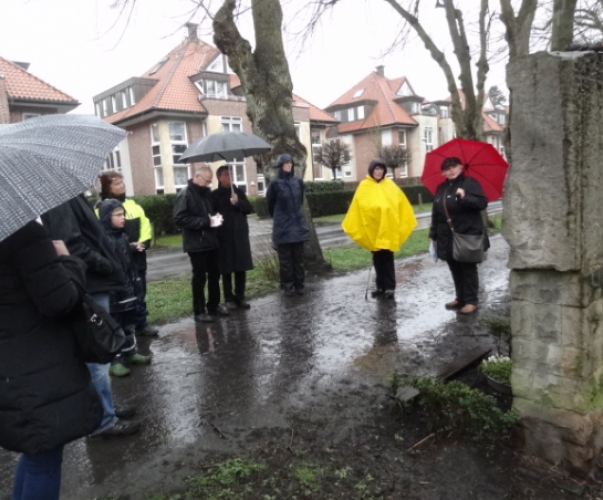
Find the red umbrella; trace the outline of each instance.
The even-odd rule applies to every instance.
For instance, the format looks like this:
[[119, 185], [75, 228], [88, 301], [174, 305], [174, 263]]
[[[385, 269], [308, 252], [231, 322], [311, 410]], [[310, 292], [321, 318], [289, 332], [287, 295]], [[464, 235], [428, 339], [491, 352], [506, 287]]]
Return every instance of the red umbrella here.
[[478, 180], [489, 201], [494, 201], [502, 198], [502, 190], [508, 167], [508, 163], [491, 144], [457, 138], [450, 141], [430, 152], [426, 156], [424, 169], [421, 178], [422, 182], [433, 195], [437, 188], [444, 180], [441, 171], [441, 164], [446, 158], [453, 157], [459, 158], [465, 166], [465, 174]]

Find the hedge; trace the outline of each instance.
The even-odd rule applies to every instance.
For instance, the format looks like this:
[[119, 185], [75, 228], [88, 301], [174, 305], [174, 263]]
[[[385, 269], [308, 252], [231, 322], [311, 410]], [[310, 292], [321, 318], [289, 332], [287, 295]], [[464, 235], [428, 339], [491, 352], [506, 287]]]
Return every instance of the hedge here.
[[354, 195], [354, 191], [337, 191], [333, 192], [311, 193], [307, 194], [308, 203], [310, 207], [311, 216], [314, 218], [323, 216], [346, 213]]
[[176, 195], [174, 194], [168, 194], [164, 195], [135, 196], [131, 198], [144, 209], [146, 217], [152, 222], [155, 237], [170, 234], [176, 234], [180, 232], [174, 223], [173, 216], [173, 211]]

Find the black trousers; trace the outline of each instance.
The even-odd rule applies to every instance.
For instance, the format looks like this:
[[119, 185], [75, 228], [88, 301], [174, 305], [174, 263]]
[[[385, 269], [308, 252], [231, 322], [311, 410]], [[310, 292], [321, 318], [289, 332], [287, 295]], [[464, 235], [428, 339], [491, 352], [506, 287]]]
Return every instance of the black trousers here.
[[[244, 300], [246, 287], [246, 271], [238, 271], [233, 273], [223, 274], [222, 275], [223, 293], [225, 302], [234, 302], [238, 303]], [[234, 294], [233, 291], [232, 277], [234, 273]]]
[[394, 262], [394, 253], [388, 250], [379, 250], [372, 253], [373, 261], [376, 277], [376, 286], [377, 290], [395, 290], [396, 284]]
[[456, 293], [456, 300], [463, 304], [478, 304], [478, 298], [479, 282], [477, 264], [473, 263], [465, 263], [452, 260], [447, 261], [453, 279]]
[[136, 331], [140, 331], [144, 330], [147, 325], [147, 319], [148, 313], [146, 301], [147, 286], [146, 277], [146, 269], [138, 270], [138, 275], [140, 279], [140, 283], [142, 295], [138, 301], [135, 314], [135, 327]]
[[[205, 312], [215, 312], [220, 302], [220, 296], [219, 279], [220, 277], [219, 250], [213, 250], [189, 253], [193, 271], [192, 284], [193, 310], [195, 315], [201, 314]], [[206, 304], [205, 297], [205, 285], [207, 281], [208, 287], [208, 299]]]
[[281, 289], [285, 290], [302, 289], [304, 286], [303, 248], [303, 242], [290, 243], [278, 245], [278, 251], [280, 275]]

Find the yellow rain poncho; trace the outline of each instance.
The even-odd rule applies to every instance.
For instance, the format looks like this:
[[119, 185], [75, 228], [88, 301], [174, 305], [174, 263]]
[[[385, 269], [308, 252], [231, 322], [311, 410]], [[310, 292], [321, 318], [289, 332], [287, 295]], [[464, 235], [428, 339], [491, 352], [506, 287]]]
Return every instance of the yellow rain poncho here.
[[385, 178], [378, 183], [368, 174], [366, 178], [359, 184], [351, 204], [342, 224], [343, 230], [360, 246], [370, 251], [387, 250], [396, 252], [409, 236], [417, 223], [413, 210], [404, 193], [392, 180]]

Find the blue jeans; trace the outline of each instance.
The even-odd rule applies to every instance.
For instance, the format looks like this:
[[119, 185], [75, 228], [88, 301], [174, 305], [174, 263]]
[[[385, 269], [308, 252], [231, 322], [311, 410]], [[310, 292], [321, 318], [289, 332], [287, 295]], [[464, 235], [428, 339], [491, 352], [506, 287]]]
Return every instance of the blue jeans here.
[[12, 496], [12, 500], [59, 500], [61, 481], [61, 473], [63, 454], [63, 445], [48, 451], [34, 455], [22, 454], [17, 464], [15, 475], [14, 486]]
[[[118, 420], [115, 414], [115, 410], [111, 388], [109, 372], [110, 364], [106, 364], [86, 363], [91, 376], [92, 383], [98, 393], [103, 409], [103, 417], [100, 426], [91, 435], [97, 434], [113, 426]], [[97, 304], [110, 311], [110, 297], [108, 292], [104, 293], [100, 293], [90, 294]]]

